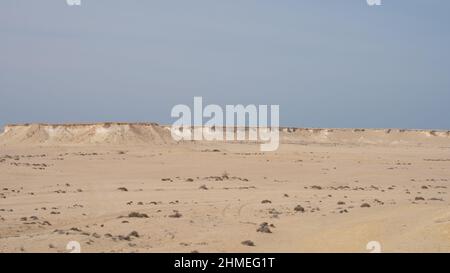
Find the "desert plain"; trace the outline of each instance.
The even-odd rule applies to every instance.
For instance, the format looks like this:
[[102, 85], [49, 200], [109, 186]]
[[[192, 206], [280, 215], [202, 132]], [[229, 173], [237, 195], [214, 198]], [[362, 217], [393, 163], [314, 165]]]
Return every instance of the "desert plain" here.
[[81, 252], [372, 252], [450, 252], [450, 132], [444, 131], [384, 129], [281, 129], [279, 150], [272, 152], [261, 152], [257, 143], [241, 141], [228, 142], [196, 141], [173, 142], [167, 128], [156, 124], [105, 124], [62, 125], [32, 124], [6, 127], [0, 138], [0, 252], [69, 252], [68, 242], [79, 242]]

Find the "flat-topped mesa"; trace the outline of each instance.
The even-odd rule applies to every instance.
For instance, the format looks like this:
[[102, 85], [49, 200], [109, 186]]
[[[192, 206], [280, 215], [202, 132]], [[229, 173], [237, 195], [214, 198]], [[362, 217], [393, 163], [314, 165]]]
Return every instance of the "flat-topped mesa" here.
[[159, 124], [154, 122], [99, 122], [85, 123], [81, 122], [79, 123], [33, 123], [13, 124], [9, 124], [5, 125], [5, 129], [7, 128], [22, 127], [38, 126], [47, 127], [72, 127], [93, 126], [101, 126], [108, 127], [114, 125], [124, 126], [128, 125], [147, 126], [159, 126]]
[[[75, 144], [115, 145], [168, 144], [175, 143], [170, 132], [171, 126], [163, 126], [156, 123], [148, 123], [104, 122], [102, 123], [86, 123], [52, 124], [39, 123], [31, 124], [12, 124], [4, 126], [4, 131], [0, 136], [0, 144], [26, 144], [71, 145]], [[436, 130], [392, 129], [348, 129], [304, 128], [280, 127], [280, 143], [285, 144], [336, 144], [369, 145], [442, 145], [450, 147], [450, 131]], [[215, 130], [225, 130], [222, 126]], [[243, 130], [249, 131], [248, 127]]]
[[283, 143], [322, 143], [345, 144], [351, 144], [396, 145], [425, 145], [429, 144], [434, 145], [450, 145], [450, 131], [446, 130], [403, 129], [370, 129], [358, 128], [354, 129], [348, 128], [331, 128], [327, 129], [313, 128], [282, 128], [281, 139]]
[[5, 126], [3, 134], [0, 135], [0, 143], [9, 144], [116, 144], [120, 145], [127, 144], [166, 144], [172, 142], [170, 133], [156, 123], [135, 123], [113, 122], [105, 122], [103, 123], [82, 123], [60, 124], [46, 124], [42, 123], [32, 124], [11, 124]]

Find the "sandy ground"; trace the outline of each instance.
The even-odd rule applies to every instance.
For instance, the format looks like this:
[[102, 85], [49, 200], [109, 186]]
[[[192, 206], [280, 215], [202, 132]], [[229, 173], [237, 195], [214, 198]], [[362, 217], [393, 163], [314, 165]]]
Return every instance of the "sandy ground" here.
[[101, 146], [89, 145], [56, 146], [22, 145], [2, 146], [0, 152], [0, 252], [66, 252], [68, 241], [79, 241], [82, 252], [365, 252], [369, 241], [379, 241], [382, 252], [450, 252], [450, 146], [395, 146], [371, 145], [283, 144], [278, 151], [262, 153], [256, 144], [232, 144], [203, 142], [172, 145]]

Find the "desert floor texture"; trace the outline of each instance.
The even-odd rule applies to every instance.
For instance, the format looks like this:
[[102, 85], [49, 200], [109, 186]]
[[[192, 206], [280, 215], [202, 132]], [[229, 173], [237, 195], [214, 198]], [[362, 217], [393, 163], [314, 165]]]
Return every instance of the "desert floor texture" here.
[[18, 127], [8, 127], [0, 137], [0, 252], [67, 252], [66, 245], [71, 241], [78, 241], [83, 252], [371, 252], [366, 247], [370, 241], [379, 242], [382, 252], [450, 252], [450, 137], [448, 132], [391, 130], [315, 129], [282, 130], [280, 148], [274, 152], [260, 152], [258, 143], [226, 143], [205, 141], [173, 143], [166, 129], [152, 124], [150, 130], [139, 128], [144, 125], [107, 124], [83, 129], [44, 125], [25, 125]]

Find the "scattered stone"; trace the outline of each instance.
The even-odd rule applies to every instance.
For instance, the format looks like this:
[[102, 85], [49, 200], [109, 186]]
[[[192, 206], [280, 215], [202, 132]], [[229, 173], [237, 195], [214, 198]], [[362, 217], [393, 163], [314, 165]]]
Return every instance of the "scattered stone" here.
[[381, 205], [385, 205], [383, 204], [385, 203], [377, 199], [374, 199], [375, 202]]
[[134, 237], [139, 238], [140, 236], [137, 231], [133, 231], [127, 236], [132, 237]]
[[293, 209], [297, 212], [303, 212], [301, 213], [305, 212], [305, 209], [300, 205], [298, 205]]
[[119, 235], [118, 238], [120, 240], [124, 240], [129, 241], [132, 239], [128, 236]]
[[254, 242], [250, 240], [246, 240], [244, 241], [243, 241], [240, 243], [246, 246], [255, 246]]
[[279, 215], [282, 214], [282, 213], [273, 208], [269, 209], [268, 213], [271, 214], [271, 218], [279, 218]]
[[174, 210], [174, 214], [169, 215], [169, 217], [174, 218], [178, 218], [182, 217], [182, 214], [177, 211], [178, 210]]
[[149, 218], [149, 216], [147, 214], [143, 213], [136, 212], [132, 212], [130, 213], [129, 213], [128, 217], [133, 218]]
[[257, 232], [268, 233], [272, 233], [272, 232], [269, 227], [269, 224], [267, 222], [263, 222], [263, 224], [262, 222], [257, 230]]
[[43, 225], [51, 226], [51, 223], [48, 221], [44, 221], [40, 224]]
[[132, 239], [132, 237], [138, 238], [140, 237], [138, 233], [139, 232], [133, 231], [131, 233], [125, 236], [121, 235], [118, 236], [119, 241], [120, 240], [131, 241]]

